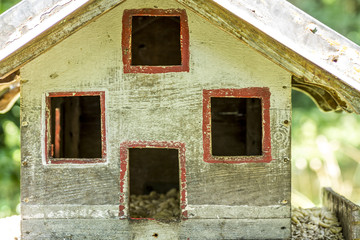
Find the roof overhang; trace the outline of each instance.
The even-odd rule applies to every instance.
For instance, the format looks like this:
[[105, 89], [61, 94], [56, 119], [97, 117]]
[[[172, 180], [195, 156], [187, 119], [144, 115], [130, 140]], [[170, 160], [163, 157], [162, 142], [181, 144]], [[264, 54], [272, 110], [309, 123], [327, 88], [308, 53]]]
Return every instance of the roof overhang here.
[[[245, 0], [238, 1], [232, 0], [177, 0], [177, 1], [237, 38], [243, 41], [272, 61], [293, 74], [292, 83], [293, 88], [304, 92], [311, 96], [323, 111], [344, 111], [360, 113], [360, 47], [337, 33], [284, 0], [261, 1]], [[56, 44], [60, 42], [95, 19], [124, 1], [125, 0], [53, 0], [51, 5], [47, 5], [49, 1], [41, 0], [23, 0], [21, 3], [0, 16], [0, 83], [8, 81], [6, 77]], [[36, 1], [37, 7], [32, 6]], [[35, 13], [27, 10], [34, 9]]]

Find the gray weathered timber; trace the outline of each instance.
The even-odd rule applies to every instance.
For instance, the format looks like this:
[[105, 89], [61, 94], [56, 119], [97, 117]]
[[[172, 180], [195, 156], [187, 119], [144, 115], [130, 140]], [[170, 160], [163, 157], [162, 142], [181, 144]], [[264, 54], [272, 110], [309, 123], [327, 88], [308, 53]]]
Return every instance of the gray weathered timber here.
[[[124, 9], [148, 8], [175, 9], [185, 8], [175, 1], [154, 1], [127, 0], [120, 4], [59, 43], [21, 68], [21, 132], [22, 148], [21, 195], [23, 223], [22, 234], [27, 239], [69, 238], [71, 233], [73, 239], [81, 239], [87, 236], [91, 239], [143, 239], [157, 232], [160, 239], [186, 239], [187, 235], [193, 239], [257, 239], [281, 239], [290, 237], [291, 176], [290, 147], [291, 107], [291, 74], [267, 59], [237, 39], [192, 12], [187, 11], [190, 40], [190, 53], [189, 72], [177, 72], [153, 74], [124, 74], [121, 45], [122, 19]], [[245, 89], [249, 88], [267, 88], [270, 93], [270, 121], [264, 120], [263, 124], [271, 127], [271, 163], [208, 163], [203, 160], [203, 89]], [[121, 161], [120, 146], [127, 142], [142, 142], [178, 142], [184, 145], [186, 183], [181, 187], [186, 190], [183, 212], [188, 214], [188, 219], [167, 224], [154, 221], [129, 221], [129, 191], [130, 181], [127, 162]], [[105, 96], [105, 130], [107, 151], [105, 162], [96, 164], [50, 164], [45, 161], [46, 114], [47, 110], [46, 99], [49, 92], [103, 91]], [[123, 185], [120, 187], [120, 171], [122, 171]], [[118, 212], [120, 201], [124, 210]]]
[[189, 219], [217, 219], [221, 218], [228, 219], [258, 219], [281, 218], [290, 218], [290, 206], [283, 205], [265, 206], [261, 207], [257, 206], [234, 206], [212, 205], [189, 205], [185, 208], [188, 212]]
[[182, 222], [182, 231], [180, 234], [179, 239], [197, 239], [195, 240], [207, 239], [265, 239], [269, 240], [274, 239], [288, 239], [291, 231], [289, 227], [290, 219], [238, 219], [234, 220], [224, 219], [193, 219]]
[[[64, 218], [69, 219], [118, 219], [119, 205], [84, 205], [68, 204], [46, 205], [23, 204], [21, 209], [22, 219], [62, 219]], [[265, 206], [237, 206], [215, 205], [188, 205], [186, 208], [189, 219], [253, 219], [290, 218], [290, 206], [283, 205]]]
[[[45, 12], [51, 11], [55, 8], [58, 9], [54, 12], [58, 12], [64, 5], [65, 1], [59, 0], [22, 0], [22, 1], [8, 10], [4, 13], [0, 15], [0, 26], [1, 24], [0, 33], [0, 49], [4, 48], [13, 41], [15, 40], [15, 34], [19, 38], [20, 36], [25, 34], [32, 30], [32, 28], [26, 25], [32, 26], [31, 21], [40, 21], [36, 17], [43, 14]], [[67, 5], [71, 1], [66, 1]]]
[[136, 240], [145, 239], [155, 239], [155, 233], [158, 239], [166, 240], [173, 239], [178, 239], [185, 240], [189, 239], [202, 240], [237, 239], [286, 239], [290, 234], [289, 219], [230, 219], [232, 220], [216, 219], [188, 220], [180, 222], [164, 222], [144, 220], [137, 220], [133, 221], [114, 219], [71, 219], [32, 219], [22, 221], [23, 232], [21, 238], [25, 240], [40, 239], [73, 239], [71, 240], [94, 239], [104, 240], [111, 239], [132, 239]]
[[131, 239], [127, 220], [111, 219], [102, 219], [98, 220], [90, 219], [40, 219], [42, 220], [34, 219], [29, 220], [22, 220], [22, 234], [21, 239], [27, 240], [42, 239], [62, 240], [65, 239], [77, 240], [90, 239], [108, 240], [125, 239]]
[[340, 221], [343, 229], [343, 234], [346, 240], [356, 240], [360, 239], [360, 207], [344, 197], [335, 192], [330, 188], [322, 188], [322, 197], [323, 205], [329, 209], [336, 214]]
[[48, 168], [50, 167], [41, 168], [37, 165], [38, 170], [34, 171], [29, 170], [35, 166], [30, 159], [29, 162], [22, 170], [22, 178], [23, 182], [22, 187], [22, 194], [24, 197], [24, 204], [29, 203], [35, 203], [47, 205], [56, 204], [83, 204], [96, 205], [119, 204], [119, 170], [110, 168], [109, 166], [88, 166], [84, 168]]
[[22, 204], [21, 211], [22, 219], [118, 219], [119, 211], [119, 205], [85, 205], [67, 204], [49, 205], [45, 205], [35, 204], [37, 205], [29, 204]]

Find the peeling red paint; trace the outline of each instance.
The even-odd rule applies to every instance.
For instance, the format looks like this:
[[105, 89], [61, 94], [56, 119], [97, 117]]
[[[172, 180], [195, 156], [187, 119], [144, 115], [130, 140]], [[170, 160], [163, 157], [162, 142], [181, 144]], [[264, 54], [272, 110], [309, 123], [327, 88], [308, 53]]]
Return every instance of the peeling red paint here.
[[124, 215], [124, 211], [125, 207], [123, 205], [119, 205], [119, 216], [123, 216]]
[[[124, 188], [127, 181], [128, 161], [128, 148], [160, 148], [177, 149], [179, 153], [180, 175], [180, 187], [181, 185], [180, 194], [180, 209], [182, 209], [182, 218], [187, 218], [187, 211], [183, 211], [186, 207], [187, 203], [186, 198], [187, 194], [186, 175], [186, 165], [185, 150], [186, 152], [185, 144], [180, 142], [166, 141], [168, 142], [162, 141], [127, 141], [120, 144], [120, 207], [119, 216], [122, 217], [124, 216], [124, 210], [127, 206], [125, 195], [128, 194], [128, 190]], [[143, 219], [153, 220], [155, 219], [149, 218], [138, 218]]]
[[187, 220], [188, 218], [188, 211], [186, 210], [184, 211], [182, 211], [182, 216], [183, 220]]
[[[107, 153], [106, 146], [106, 127], [105, 114], [106, 116], [105, 109], [105, 91], [90, 91], [88, 92], [56, 92], [48, 93], [46, 99], [45, 124], [46, 125], [45, 130], [45, 158], [46, 164], [76, 164], [95, 163], [99, 163], [106, 162], [106, 157]], [[102, 158], [53, 158], [51, 154], [52, 154], [52, 148], [49, 139], [50, 135], [49, 131], [50, 127], [50, 119], [49, 112], [51, 108], [51, 98], [56, 97], [71, 97], [74, 96], [100, 96], [101, 126], [102, 152]]]
[[[155, 73], [178, 72], [189, 72], [189, 36], [188, 21], [186, 11], [181, 9], [132, 9], [130, 10], [125, 10], [123, 16], [122, 45], [122, 49], [124, 68], [124, 73]], [[132, 25], [131, 21], [133, 16], [176, 16], [180, 17], [180, 36], [181, 58], [181, 65], [163, 66], [137, 66], [131, 65], [131, 41]]]
[[[269, 162], [272, 160], [271, 151], [271, 143], [270, 120], [270, 94], [269, 88], [265, 87], [251, 87], [253, 88], [233, 89], [223, 89], [203, 90], [203, 145], [204, 153], [203, 158], [205, 162], [212, 163], [244, 163], [265, 162]], [[213, 156], [211, 151], [211, 97], [226, 97], [249, 98], [260, 98], [262, 103], [263, 125], [262, 155], [256, 156]]]
[[126, 179], [125, 178], [128, 165], [128, 149], [125, 147], [120, 147], [120, 206], [119, 217], [124, 216], [125, 202], [125, 196], [124, 192], [125, 188], [124, 189]]

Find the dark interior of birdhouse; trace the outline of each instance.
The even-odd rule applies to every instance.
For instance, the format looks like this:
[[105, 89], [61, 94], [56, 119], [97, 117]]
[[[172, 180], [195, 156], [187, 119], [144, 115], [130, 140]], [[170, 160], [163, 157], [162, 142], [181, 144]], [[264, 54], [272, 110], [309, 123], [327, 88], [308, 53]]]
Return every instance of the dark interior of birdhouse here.
[[51, 135], [51, 151], [50, 155], [55, 158], [102, 158], [101, 121], [100, 96], [73, 96], [69, 97], [50, 97], [50, 119]]
[[166, 219], [178, 219], [180, 215], [179, 184], [179, 154], [177, 149], [155, 148], [129, 148], [129, 183], [130, 195], [129, 212], [131, 218], [143, 218]]
[[176, 16], [132, 16], [132, 23], [131, 46], [131, 65], [156, 66], [179, 65], [182, 63], [181, 58], [180, 29], [180, 17]]
[[262, 115], [261, 98], [245, 98], [223, 97], [211, 97], [211, 131], [212, 153], [213, 156], [249, 156], [262, 155]]

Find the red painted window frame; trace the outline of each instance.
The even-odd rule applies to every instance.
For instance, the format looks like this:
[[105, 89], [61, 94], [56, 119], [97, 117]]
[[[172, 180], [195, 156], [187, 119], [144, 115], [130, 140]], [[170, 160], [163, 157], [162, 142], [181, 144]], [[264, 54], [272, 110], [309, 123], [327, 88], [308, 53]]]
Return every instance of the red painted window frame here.
[[106, 148], [106, 139], [105, 106], [105, 91], [83, 91], [81, 92], [55, 92], [47, 93], [45, 103], [46, 101], [46, 109], [51, 109], [51, 98], [58, 97], [62, 97], [85, 96], [100, 96], [101, 125], [101, 129], [102, 149], [102, 158], [56, 158], [50, 157], [51, 153], [50, 130], [49, 132], [51, 122], [50, 120], [49, 111], [45, 111], [45, 121], [46, 125], [45, 130], [45, 156], [46, 164], [78, 164], [95, 163], [99, 163], [106, 162], [106, 157], [107, 153]]
[[[181, 9], [130, 9], [130, 10], [124, 10], [122, 24], [123, 22], [122, 37], [122, 54], [124, 69], [124, 73], [155, 73], [178, 72], [189, 72], [189, 35], [188, 22], [187, 18], [186, 11]], [[180, 36], [181, 58], [181, 65], [159, 66], [131, 66], [131, 43], [132, 21], [132, 16], [176, 16], [180, 17]]]
[[[181, 185], [180, 194], [180, 201], [181, 219], [186, 219], [188, 216], [187, 210], [185, 210], [187, 205], [187, 201], [186, 196], [187, 196], [186, 169], [186, 160], [185, 153], [186, 151], [185, 144], [180, 142], [166, 141], [126, 141], [120, 144], [120, 194], [119, 217], [122, 218], [126, 218], [124, 210], [129, 209], [126, 200], [130, 197], [125, 195], [129, 193], [128, 189], [129, 183], [126, 188], [125, 184], [129, 181], [129, 153], [128, 149], [133, 148], [158, 148], [177, 149], [179, 154], [179, 161], [180, 187]], [[133, 219], [138, 219], [157, 220], [152, 218], [130, 218]]]
[[[245, 163], [264, 162], [268, 163], [272, 160], [271, 151], [271, 143], [270, 120], [270, 93], [269, 88], [263, 87], [251, 87], [253, 88], [233, 89], [221, 89], [203, 90], [203, 152], [204, 150], [203, 158], [205, 162], [212, 163]], [[262, 121], [263, 125], [262, 132], [263, 130], [262, 147], [262, 155], [248, 156], [212, 156], [211, 133], [211, 97], [222, 97], [245, 98], [260, 98], [262, 106]]]

